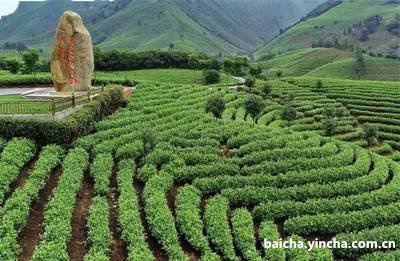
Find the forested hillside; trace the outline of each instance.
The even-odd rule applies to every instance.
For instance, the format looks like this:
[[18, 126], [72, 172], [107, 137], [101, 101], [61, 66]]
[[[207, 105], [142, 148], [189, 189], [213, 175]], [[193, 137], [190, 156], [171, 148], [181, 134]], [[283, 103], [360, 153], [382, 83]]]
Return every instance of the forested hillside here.
[[324, 0], [281, 0], [255, 1], [225, 0], [203, 1], [171, 0], [167, 1], [153, 0], [119, 0], [111, 2], [104, 1], [84, 2], [65, 0], [49, 0], [45, 2], [21, 2], [15, 13], [0, 19], [0, 44], [7, 42], [22, 42], [27, 45], [47, 49], [51, 46], [56, 25], [59, 17], [64, 10], [72, 10], [80, 13], [93, 37], [94, 43], [105, 48], [127, 48], [139, 50], [158, 49], [168, 50], [169, 49], [218, 53], [241, 54], [248, 53], [274, 37], [282, 29], [292, 24], [305, 15]]
[[280, 35], [255, 52], [255, 56], [259, 57], [271, 53], [276, 53], [309, 47], [331, 47], [342, 46], [351, 48], [357, 45], [369, 52], [373, 52], [377, 54], [392, 55], [399, 55], [399, 50], [400, 6], [398, 1], [386, 0], [331, 0], [321, 5], [309, 14], [307, 18], [302, 19], [302, 21], [291, 27]]

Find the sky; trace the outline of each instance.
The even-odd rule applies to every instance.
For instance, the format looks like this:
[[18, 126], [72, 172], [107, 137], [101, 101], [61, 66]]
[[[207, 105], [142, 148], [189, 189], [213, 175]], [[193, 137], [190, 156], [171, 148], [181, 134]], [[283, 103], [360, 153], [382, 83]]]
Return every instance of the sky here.
[[7, 14], [13, 13], [16, 9], [18, 5], [19, 0], [0, 0], [0, 16], [9, 15]]
[[[0, 17], [3, 16], [13, 13], [16, 9], [18, 5], [19, 0], [0, 0]], [[40, 0], [22, 0], [25, 1], [42, 1]], [[82, 1], [91, 1], [89, 0], [79, 0]]]

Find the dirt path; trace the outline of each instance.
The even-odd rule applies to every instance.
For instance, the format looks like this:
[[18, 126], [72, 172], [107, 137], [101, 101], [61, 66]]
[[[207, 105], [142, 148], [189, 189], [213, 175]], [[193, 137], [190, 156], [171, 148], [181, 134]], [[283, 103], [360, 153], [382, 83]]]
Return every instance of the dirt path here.
[[75, 261], [82, 260], [87, 251], [87, 228], [86, 224], [91, 201], [94, 195], [94, 191], [93, 182], [91, 179], [88, 168], [85, 172], [81, 191], [78, 194], [76, 201], [72, 219], [71, 221], [72, 227], [72, 236], [68, 244], [68, 253], [70, 260]]
[[107, 198], [110, 213], [109, 222], [109, 226], [111, 230], [112, 236], [112, 244], [110, 254], [110, 259], [113, 261], [127, 260], [128, 255], [125, 242], [121, 238], [121, 234], [118, 229], [118, 202], [119, 194], [117, 188], [117, 182], [116, 177], [117, 173], [116, 166], [114, 165], [112, 174], [110, 182], [110, 187], [109, 194]]
[[54, 189], [57, 185], [59, 178], [62, 173], [62, 166], [56, 168], [50, 176], [50, 177], [44, 188], [40, 191], [38, 199], [32, 204], [25, 228], [21, 232], [18, 238], [18, 242], [21, 247], [21, 253], [18, 260], [26, 261], [31, 259], [40, 236], [43, 231], [44, 210], [46, 206], [49, 201], [51, 196]]
[[9, 197], [13, 194], [16, 189], [24, 185], [27, 181], [30, 173], [33, 169], [37, 160], [38, 160], [38, 153], [34, 158], [27, 163], [25, 165], [22, 169], [16, 180], [10, 185], [10, 189], [8, 193], [5, 194], [4, 200], [1, 205], [4, 206], [4, 204]]

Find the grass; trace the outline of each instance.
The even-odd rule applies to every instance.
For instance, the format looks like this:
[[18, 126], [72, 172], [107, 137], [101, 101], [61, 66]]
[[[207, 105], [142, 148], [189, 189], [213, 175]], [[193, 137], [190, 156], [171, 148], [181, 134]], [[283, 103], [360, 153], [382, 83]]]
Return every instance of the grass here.
[[19, 94], [13, 94], [11, 95], [0, 95], [0, 103], [1, 101], [2, 100], [25, 100], [27, 99], [23, 96]]
[[[159, 83], [182, 84], [192, 84], [194, 79], [196, 84], [203, 84], [204, 80], [203, 76], [202, 71], [197, 70], [194, 75], [193, 70], [181, 69], [153, 69], [149, 70], [122, 71], [118, 72], [97, 72], [95, 76], [101, 78], [116, 79], [114, 78], [123, 79], [128, 78], [136, 81], [142, 83], [142, 82]], [[238, 81], [233, 78], [229, 76], [229, 83], [235, 83]], [[226, 75], [221, 73], [221, 81], [225, 82]]]
[[[93, 76], [94, 79], [106, 80], [110, 81], [117, 80], [123, 80], [127, 79], [142, 83], [159, 83], [182, 84], [192, 84], [194, 78], [196, 84], [203, 84], [204, 82], [203, 72], [196, 69], [195, 78], [193, 70], [181, 69], [150, 69], [148, 70], [122, 71], [104, 72], [96, 72]], [[8, 83], [18, 83], [22, 84], [33, 83], [33, 75], [23, 75], [19, 74], [15, 75], [5, 71], [0, 71], [0, 88], [2, 83], [5, 85], [11, 85]], [[36, 78], [38, 83], [43, 82], [51, 83], [50, 73], [37, 73]], [[238, 81], [229, 75], [228, 82], [230, 84], [236, 84]], [[226, 75], [221, 72], [221, 83], [226, 83]]]

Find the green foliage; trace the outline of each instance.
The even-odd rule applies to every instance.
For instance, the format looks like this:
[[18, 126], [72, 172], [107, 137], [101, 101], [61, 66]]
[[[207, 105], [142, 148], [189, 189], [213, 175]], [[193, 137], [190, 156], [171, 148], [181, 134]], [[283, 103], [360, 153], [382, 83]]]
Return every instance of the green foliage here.
[[72, 229], [71, 224], [71, 220], [75, 204], [75, 199], [77, 194], [80, 189], [86, 167], [88, 163], [88, 154], [83, 148], [76, 148], [71, 150], [70, 150], [64, 161], [63, 168], [63, 172], [58, 182], [58, 186], [54, 189], [52, 197], [46, 207], [46, 210], [44, 216], [44, 231], [32, 259], [35, 260], [69, 260], [67, 252], [67, 244], [71, 237], [71, 233]]
[[362, 76], [365, 71], [365, 61], [362, 52], [360, 48], [359, 47], [356, 51], [355, 55], [356, 63], [356, 72], [359, 80], [360, 80]]
[[54, 145], [50, 145], [43, 148], [35, 165], [33, 170], [30, 174], [25, 186], [18, 188], [6, 202], [1, 210], [0, 241], [0, 258], [3, 260], [9, 260], [16, 259], [20, 252], [20, 247], [18, 244], [18, 235], [26, 225], [27, 220], [29, 215], [31, 203], [38, 198], [40, 190], [45, 186], [46, 182], [54, 168], [61, 163], [61, 160], [64, 155], [63, 149]]
[[267, 82], [265, 82], [262, 88], [262, 92], [265, 97], [267, 97], [272, 92], [272, 88], [270, 84]]
[[252, 117], [253, 121], [253, 125], [254, 125], [255, 119], [260, 115], [263, 110], [265, 106], [265, 104], [263, 100], [260, 96], [252, 95], [251, 95], [245, 100], [244, 104], [244, 108], [246, 112], [246, 114], [248, 114]]
[[20, 62], [14, 59], [9, 59], [11, 60], [6, 60], [6, 61], [5, 65], [6, 69], [10, 71], [10, 73], [15, 74], [17, 74], [20, 70], [22, 66]]
[[[296, 247], [298, 248], [289, 248], [285, 249], [286, 253], [287, 260], [292, 261], [308, 261], [309, 259], [309, 254], [306, 248], [302, 248]], [[297, 243], [302, 242], [303, 242], [304, 247], [306, 245], [306, 241], [303, 238], [296, 235], [294, 235], [289, 238], [293, 239], [291, 240]], [[296, 245], [299, 246], [299, 244]]]
[[322, 122], [326, 137], [327, 136], [332, 136], [335, 132], [338, 126], [338, 123], [336, 119], [334, 118], [327, 118], [329, 119], [324, 119], [323, 122]]
[[89, 250], [84, 259], [87, 261], [104, 260], [104, 261], [109, 260], [108, 253], [109, 253], [112, 240], [111, 232], [109, 228], [109, 221], [108, 223], [109, 213], [107, 199], [101, 196], [97, 196], [92, 199], [91, 205], [89, 210], [89, 214], [87, 222], [88, 232], [88, 240], [90, 244]]
[[84, 105], [82, 109], [75, 113], [74, 113], [62, 120], [56, 121], [45, 121], [33, 119], [24, 119], [2, 118], [0, 120], [0, 136], [7, 138], [18, 136], [26, 137], [35, 141], [40, 144], [49, 144], [54, 143], [62, 145], [68, 145], [80, 136], [90, 133], [94, 128], [95, 122], [103, 118], [114, 110], [117, 106], [121, 105], [123, 98], [122, 88], [118, 87], [114, 87], [109, 89], [108, 89], [93, 101]]
[[110, 178], [112, 173], [113, 163], [113, 159], [111, 154], [98, 154], [94, 159], [91, 168], [91, 176], [93, 177], [94, 181], [94, 189], [96, 194], [100, 196], [105, 196], [108, 194], [110, 182]]
[[39, 60], [39, 55], [36, 50], [33, 49], [23, 53], [22, 58], [24, 62], [25, 68], [23, 69], [29, 73], [33, 73], [35, 77], [35, 73], [37, 69], [37, 64]]
[[259, 254], [256, 248], [256, 240], [254, 236], [253, 222], [251, 214], [245, 209], [238, 209], [233, 212], [232, 223], [233, 233], [235, 240], [237, 246], [240, 251], [246, 260], [250, 260], [261, 261], [262, 259]]
[[233, 240], [229, 226], [227, 214], [229, 205], [227, 200], [221, 196], [215, 196], [215, 197], [208, 199], [207, 202], [204, 215], [204, 219], [206, 224], [207, 235], [212, 243], [220, 250], [226, 260], [238, 260], [235, 254], [233, 243]]
[[206, 112], [207, 113], [211, 112], [214, 116], [215, 118], [220, 119], [225, 109], [225, 101], [223, 97], [219, 95], [215, 95], [208, 98], [206, 104], [205, 108]]
[[[264, 244], [264, 239], [268, 240], [269, 242], [274, 241], [279, 242], [280, 237], [278, 232], [277, 227], [272, 221], [267, 221], [262, 223], [261, 222], [259, 235], [261, 243]], [[285, 252], [284, 249], [280, 248], [274, 248], [270, 247], [272, 248], [264, 248], [265, 256], [267, 260], [285, 261], [286, 260], [285, 256]]]
[[173, 184], [173, 179], [169, 173], [163, 173], [152, 177], [146, 184], [143, 192], [146, 216], [149, 227], [152, 234], [155, 237], [166, 252], [170, 259], [175, 260], [188, 260], [188, 258], [183, 251], [180, 245], [177, 232], [175, 226], [175, 220], [168, 206], [165, 194], [167, 190], [171, 188]]
[[1, 204], [4, 200], [6, 193], [9, 192], [11, 183], [17, 178], [20, 171], [23, 167], [29, 160], [33, 158], [36, 149], [35, 144], [31, 141], [27, 139], [23, 138], [14, 138], [6, 145], [1, 153], [0, 158], [0, 202]]
[[248, 75], [247, 77], [246, 75], [245, 82], [245, 86], [249, 87], [250, 88], [255, 86], [256, 82], [256, 78], [254, 76], [250, 75]]
[[206, 259], [212, 257], [216, 258], [217, 257], [211, 250], [209, 246], [207, 238], [203, 234], [203, 223], [200, 216], [200, 209], [199, 207], [201, 199], [200, 192], [191, 186], [185, 186], [179, 189], [175, 202], [176, 212], [176, 221], [181, 232], [192, 247], [202, 253], [202, 256], [206, 258]]
[[289, 105], [285, 106], [284, 106], [281, 111], [280, 114], [281, 119], [285, 120], [289, 122], [290, 122], [294, 121], [297, 117], [297, 112], [295, 108]]
[[364, 124], [363, 128], [364, 134], [365, 139], [367, 140], [369, 145], [372, 145], [376, 143], [377, 141], [378, 136], [378, 132], [379, 128], [375, 125], [370, 124], [366, 123], [368, 124]]
[[149, 261], [154, 259], [151, 252], [148, 247], [140, 215], [137, 195], [132, 185], [135, 166], [135, 163], [131, 160], [123, 160], [119, 163], [117, 179], [118, 189], [120, 195], [118, 200], [119, 212], [118, 218], [121, 230], [122, 238], [127, 244], [128, 256], [129, 254], [128, 260], [133, 261], [140, 261], [142, 260]]
[[205, 84], [215, 84], [219, 82], [220, 82], [220, 75], [218, 71], [213, 69], [211, 70], [204, 70], [203, 73], [203, 79], [204, 77]]

